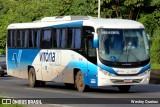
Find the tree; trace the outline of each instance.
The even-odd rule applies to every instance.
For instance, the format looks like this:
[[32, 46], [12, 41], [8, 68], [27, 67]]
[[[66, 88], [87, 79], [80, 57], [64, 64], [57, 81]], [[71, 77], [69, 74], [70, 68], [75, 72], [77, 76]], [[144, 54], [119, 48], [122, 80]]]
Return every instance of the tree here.
[[151, 50], [150, 48], [151, 54], [151, 61], [152, 63], [156, 63], [160, 64], [160, 45], [159, 47], [160, 41], [160, 36], [156, 37], [151, 39], [155, 39], [152, 41], [154, 41], [152, 45], [151, 46]]
[[[6, 41], [7, 27], [9, 24], [13, 23], [26, 22], [30, 22], [32, 21], [41, 19], [42, 17], [51, 16], [75, 15], [84, 15], [97, 17], [98, 15], [98, 0], [0, 0], [0, 52], [5, 52]], [[147, 31], [147, 33], [153, 37], [152, 42], [153, 44], [156, 37], [160, 36], [160, 0], [101, 0], [101, 17], [104, 18], [121, 18], [137, 20], [143, 23]]]

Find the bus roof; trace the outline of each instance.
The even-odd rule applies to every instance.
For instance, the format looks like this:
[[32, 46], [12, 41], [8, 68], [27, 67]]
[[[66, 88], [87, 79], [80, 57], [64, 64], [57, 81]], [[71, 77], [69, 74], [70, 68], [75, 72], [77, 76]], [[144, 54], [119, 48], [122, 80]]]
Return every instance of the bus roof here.
[[112, 19], [108, 18], [108, 19], [92, 17], [90, 16], [62, 16], [58, 17], [56, 16], [54, 17], [47, 17], [40, 19], [42, 20], [36, 21], [35, 21], [27, 23], [18, 23], [10, 24], [8, 27], [8, 29], [27, 29], [38, 28], [42, 28], [47, 27], [45, 28], [59, 27], [59, 26], [64, 27], [71, 26], [69, 27], [80, 26], [93, 26], [95, 28], [101, 28], [124, 29], [131, 29], [144, 28], [144, 26], [140, 23], [136, 21], [124, 19]]

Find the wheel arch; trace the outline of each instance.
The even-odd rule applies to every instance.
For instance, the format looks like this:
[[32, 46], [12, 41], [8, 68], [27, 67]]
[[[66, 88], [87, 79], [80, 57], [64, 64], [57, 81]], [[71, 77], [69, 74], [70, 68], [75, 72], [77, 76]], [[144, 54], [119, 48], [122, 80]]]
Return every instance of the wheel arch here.
[[[29, 72], [30, 68], [33, 68], [35, 71], [35, 68], [33, 66], [29, 65], [28, 66], [28, 71], [27, 69], [28, 75], [29, 77]], [[35, 73], [36, 75], [36, 72]]]

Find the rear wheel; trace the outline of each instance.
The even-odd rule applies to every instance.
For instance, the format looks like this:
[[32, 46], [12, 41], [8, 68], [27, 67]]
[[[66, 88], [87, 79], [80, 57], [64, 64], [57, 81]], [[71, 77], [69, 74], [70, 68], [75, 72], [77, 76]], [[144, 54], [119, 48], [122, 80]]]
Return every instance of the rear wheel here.
[[40, 85], [40, 82], [36, 80], [36, 76], [35, 71], [33, 67], [32, 66], [29, 70], [28, 76], [29, 84], [30, 87], [35, 87]]
[[120, 92], [126, 93], [129, 92], [129, 91], [131, 87], [132, 86], [127, 85], [129, 86], [125, 85], [127, 86], [118, 86]]
[[89, 88], [89, 86], [85, 85], [84, 82], [83, 78], [82, 73], [81, 71], [78, 71], [76, 75], [75, 81], [75, 85], [78, 91], [81, 92], [87, 91]]

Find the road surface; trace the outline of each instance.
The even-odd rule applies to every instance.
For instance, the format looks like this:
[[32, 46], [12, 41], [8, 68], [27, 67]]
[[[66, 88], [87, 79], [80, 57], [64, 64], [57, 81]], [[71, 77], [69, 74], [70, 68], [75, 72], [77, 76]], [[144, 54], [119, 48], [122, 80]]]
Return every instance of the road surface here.
[[[150, 100], [154, 100], [158, 98], [159, 102], [160, 100], [160, 85], [158, 84], [153, 84], [141, 86], [133, 86], [130, 91], [129, 93], [120, 93], [116, 87], [109, 87], [111, 86], [106, 87], [94, 88], [92, 87], [90, 91], [88, 92], [81, 93], [76, 90], [67, 88], [64, 84], [60, 83], [48, 82], [44, 87], [30, 88], [28, 85], [28, 80], [20, 79], [9, 76], [4, 76], [6, 77], [0, 77], [0, 95], [4, 97], [4, 98], [8, 97], [13, 98], [33, 98], [37, 99], [42, 98], [47, 98], [50, 100], [55, 100], [56, 102], [56, 98], [59, 98], [59, 100], [65, 100], [69, 102], [70, 102], [71, 99], [83, 104], [52, 104], [49, 106], [56, 106], [60, 107], [64, 106], [69, 107], [82, 107], [80, 106], [89, 107], [111, 107], [116, 106], [123, 107], [128, 106], [133, 107], [131, 106], [136, 107], [139, 105], [142, 107], [151, 107], [149, 106], [155, 107], [159, 107], [160, 105], [160, 101], [159, 104], [141, 104], [140, 102], [137, 104], [118, 104], [122, 102], [117, 101], [120, 100], [123, 98], [124, 102], [126, 100], [131, 100], [135, 98], [139, 98], [135, 100], [144, 100], [150, 98]], [[101, 105], [93, 104], [84, 104], [82, 103], [86, 103], [92, 98], [97, 98], [93, 100], [101, 100], [100, 98], [109, 98], [107, 99], [101, 99], [103, 100], [107, 100], [114, 104], [99, 104]], [[80, 99], [85, 100], [87, 100], [88, 101], [80, 101]], [[96, 103], [96, 101], [95, 102], [92, 103]]]

